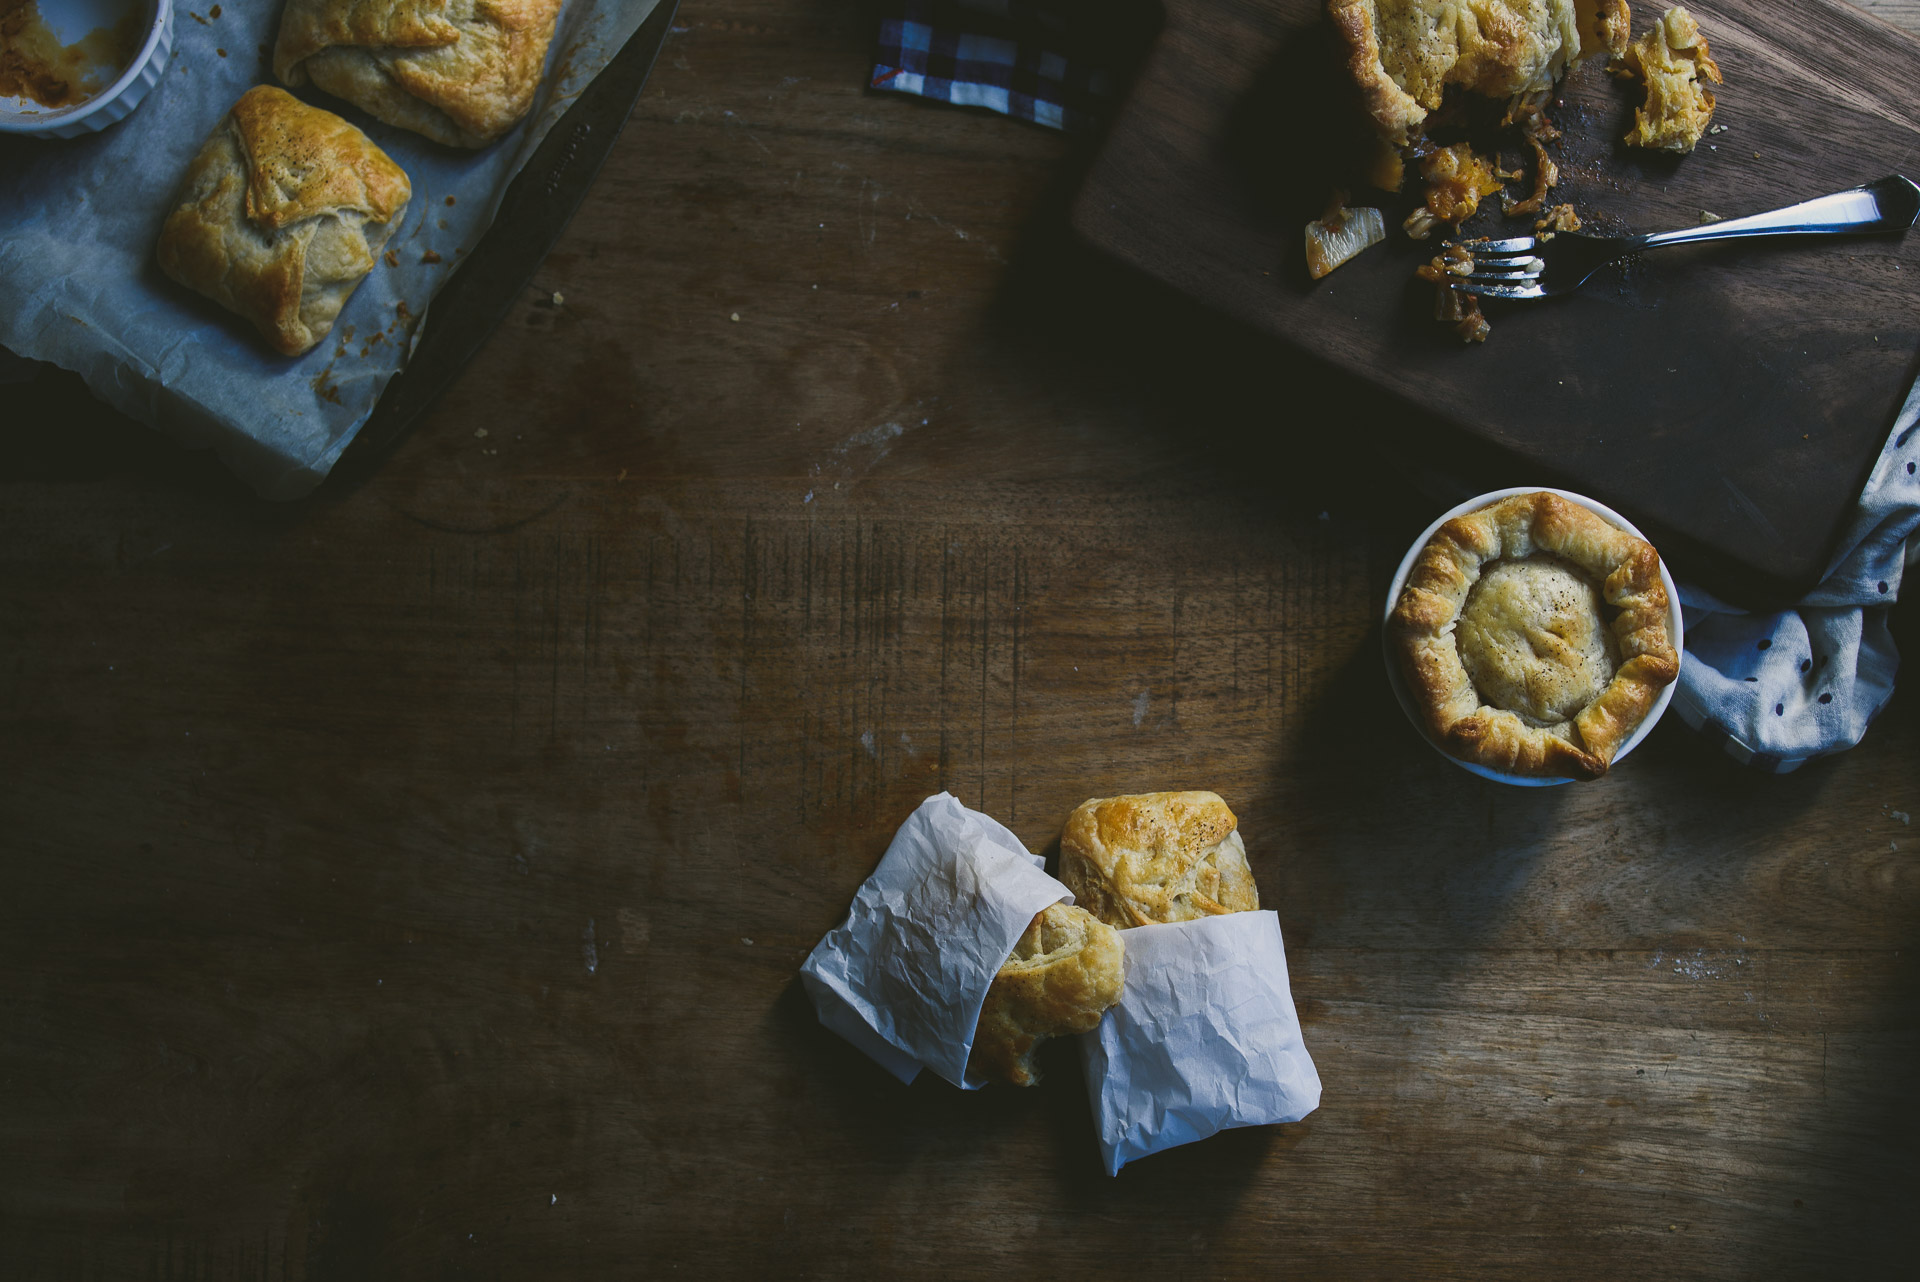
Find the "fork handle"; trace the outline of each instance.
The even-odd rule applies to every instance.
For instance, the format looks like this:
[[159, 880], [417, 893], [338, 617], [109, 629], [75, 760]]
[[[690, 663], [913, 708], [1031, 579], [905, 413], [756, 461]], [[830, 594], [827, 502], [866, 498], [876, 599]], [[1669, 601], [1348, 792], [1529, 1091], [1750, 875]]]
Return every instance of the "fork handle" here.
[[1787, 235], [1852, 235], [1905, 231], [1920, 217], [1920, 187], [1897, 173], [1867, 185], [1828, 195], [1777, 210], [1681, 230], [1638, 237], [1644, 250], [1680, 244], [1749, 237]]

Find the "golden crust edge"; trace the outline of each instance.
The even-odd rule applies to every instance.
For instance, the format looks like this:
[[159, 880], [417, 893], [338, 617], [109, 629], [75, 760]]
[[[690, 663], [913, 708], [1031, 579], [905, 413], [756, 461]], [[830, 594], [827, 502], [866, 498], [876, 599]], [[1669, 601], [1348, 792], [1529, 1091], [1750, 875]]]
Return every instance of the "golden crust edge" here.
[[[1404, 678], [1431, 738], [1455, 757], [1509, 773], [1594, 779], [1605, 773], [1619, 748], [1644, 720], [1662, 689], [1677, 678], [1680, 660], [1670, 638], [1670, 605], [1656, 548], [1588, 509], [1544, 490], [1509, 497], [1449, 520], [1424, 544], [1388, 622]], [[1569, 723], [1581, 742], [1574, 744], [1504, 711], [1481, 705], [1463, 715], [1458, 694], [1466, 673], [1446, 635], [1485, 560], [1506, 546], [1498, 527], [1524, 513], [1534, 547], [1574, 561], [1601, 581], [1603, 599], [1621, 611], [1612, 626], [1623, 660], [1607, 688]], [[1592, 539], [1612, 552], [1618, 562], [1604, 569], [1570, 554], [1577, 535]], [[1469, 567], [1460, 556], [1477, 552], [1482, 558]]]

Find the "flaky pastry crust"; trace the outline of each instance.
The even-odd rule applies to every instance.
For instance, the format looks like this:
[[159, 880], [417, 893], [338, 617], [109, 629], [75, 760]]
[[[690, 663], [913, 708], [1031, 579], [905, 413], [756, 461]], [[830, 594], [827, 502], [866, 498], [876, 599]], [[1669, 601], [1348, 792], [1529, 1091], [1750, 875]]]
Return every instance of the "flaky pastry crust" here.
[[[1410, 692], [1433, 739], [1456, 757], [1511, 774], [1594, 779], [1605, 773], [1618, 749], [1646, 716], [1662, 689], [1677, 677], [1680, 661], [1669, 634], [1669, 601], [1653, 546], [1586, 509], [1548, 492], [1513, 496], [1444, 523], [1421, 550], [1389, 621]], [[1461, 657], [1456, 627], [1473, 589], [1489, 566], [1542, 555], [1553, 557], [1586, 573], [1615, 612], [1610, 631], [1619, 663], [1605, 687], [1572, 717], [1548, 724], [1534, 724], [1514, 710], [1492, 706], [1475, 686]]]
[[1124, 977], [1124, 948], [1119, 932], [1078, 907], [1055, 903], [1035, 916], [991, 984], [977, 1026], [968, 1067], [976, 1073], [1026, 1087], [1039, 1081], [1033, 1054], [1046, 1038], [1087, 1032], [1097, 1026], [1103, 1013], [1119, 1001]]
[[1645, 79], [1647, 102], [1636, 110], [1636, 126], [1625, 138], [1627, 145], [1685, 154], [1692, 151], [1709, 127], [1715, 107], [1715, 96], [1706, 84], [1722, 84], [1722, 74], [1696, 21], [1685, 8], [1669, 9], [1639, 40], [1632, 43], [1623, 60], [1624, 69]]
[[562, 0], [287, 0], [274, 51], [275, 74], [290, 87], [309, 83], [359, 106], [381, 120], [453, 146], [479, 148], [498, 139], [528, 112], [541, 77]]
[[1203, 790], [1098, 798], [1083, 803], [1070, 815], [1061, 838], [1060, 876], [1081, 905], [1105, 923], [1123, 929], [1145, 924], [1183, 921], [1259, 908], [1258, 893], [1237, 828], [1237, 818], [1218, 795]]
[[1626, 0], [1328, 0], [1328, 16], [1344, 47], [1349, 75], [1360, 89], [1366, 113], [1383, 138], [1395, 146], [1408, 146], [1451, 84], [1495, 99], [1545, 93], [1571, 65], [1602, 52], [1617, 54], [1625, 47], [1629, 19]]
[[296, 356], [319, 343], [399, 223], [411, 191], [405, 172], [361, 132], [334, 114], [305, 104], [277, 87], [257, 86], [242, 96], [189, 164], [175, 207], [166, 220], [155, 252], [160, 268], [173, 279], [249, 319], [280, 353]]

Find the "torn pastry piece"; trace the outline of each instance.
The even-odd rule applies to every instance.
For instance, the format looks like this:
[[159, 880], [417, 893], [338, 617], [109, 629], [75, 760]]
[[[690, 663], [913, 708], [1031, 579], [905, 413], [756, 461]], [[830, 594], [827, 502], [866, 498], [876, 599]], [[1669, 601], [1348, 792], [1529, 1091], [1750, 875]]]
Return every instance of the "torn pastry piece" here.
[[1435, 319], [1450, 326], [1458, 337], [1467, 343], [1484, 342], [1490, 332], [1490, 325], [1481, 310], [1477, 296], [1464, 293], [1451, 287], [1452, 279], [1472, 275], [1474, 261], [1471, 251], [1460, 243], [1446, 245], [1442, 253], [1415, 270], [1416, 277], [1436, 285]]
[[1477, 211], [1481, 197], [1502, 191], [1502, 182], [1489, 162], [1473, 151], [1468, 143], [1462, 142], [1433, 151], [1422, 161], [1422, 175], [1427, 185], [1424, 204], [1405, 220], [1403, 228], [1412, 239], [1426, 239], [1439, 224], [1446, 224], [1454, 228]]
[[1545, 144], [1558, 139], [1561, 133], [1545, 115], [1542, 102], [1530, 100], [1517, 105], [1510, 111], [1505, 123], [1518, 125], [1525, 140], [1534, 156], [1535, 164], [1533, 190], [1527, 198], [1518, 201], [1506, 194], [1502, 193], [1502, 213], [1509, 217], [1539, 213], [1544, 207], [1548, 191], [1559, 183], [1558, 166], [1546, 151]]
[[1345, 204], [1347, 193], [1337, 190], [1320, 220], [1309, 223], [1305, 230], [1305, 251], [1310, 276], [1316, 280], [1324, 277], [1365, 249], [1385, 240], [1384, 217], [1377, 208], [1350, 208]]
[[1551, 239], [1556, 233], [1578, 231], [1582, 225], [1572, 205], [1563, 203], [1550, 209], [1534, 223], [1534, 230], [1539, 241], [1544, 242]]
[[1636, 111], [1636, 126], [1625, 138], [1628, 145], [1688, 154], [1707, 130], [1715, 108], [1715, 96], [1705, 83], [1721, 84], [1722, 75], [1696, 22], [1685, 8], [1670, 8], [1649, 31], [1627, 49], [1624, 68], [1645, 80], [1647, 103]]
[[1077, 902], [1105, 923], [1124, 929], [1146, 924], [1186, 921], [1212, 915], [1259, 909], [1258, 894], [1234, 815], [1218, 795], [1204, 790], [1098, 798], [1083, 803], [1070, 815], [1061, 838], [1060, 879], [1074, 892]]
[[298, 356], [320, 342], [397, 227], [410, 196], [410, 183], [401, 168], [356, 128], [334, 114], [302, 103], [278, 87], [258, 86], [244, 94], [214, 130], [189, 166], [172, 212], [167, 216], [155, 254], [166, 275], [250, 320], [279, 353]]
[[541, 78], [562, 0], [286, 0], [273, 56], [275, 74], [289, 87], [310, 84], [354, 104], [381, 120], [451, 146], [479, 148], [496, 140], [528, 113]]
[[1513, 496], [1445, 523], [1421, 550], [1390, 618], [1390, 630], [1411, 695], [1433, 740], [1453, 756], [1512, 775], [1598, 779], [1677, 674], [1680, 660], [1669, 635], [1669, 604], [1656, 551], [1646, 541], [1556, 494], [1538, 492]]
[[1103, 1013], [1120, 999], [1124, 976], [1124, 947], [1119, 932], [1080, 908], [1056, 903], [1035, 916], [989, 987], [978, 1023], [969, 1060], [970, 1072], [1026, 1087], [1039, 1081], [1033, 1055], [1046, 1038], [1089, 1032], [1097, 1026]]
[[1435, 319], [1449, 326], [1455, 335], [1465, 343], [1484, 343], [1489, 336], [1491, 327], [1481, 308], [1478, 296], [1443, 286], [1436, 293]]
[[[1348, 72], [1361, 91], [1364, 108], [1381, 142], [1389, 148], [1407, 148], [1421, 133], [1429, 114], [1439, 108], [1449, 86], [1500, 100], [1545, 95], [1572, 65], [1601, 53], [1617, 54], [1624, 45], [1629, 20], [1626, 0], [1327, 0], [1328, 15], [1344, 46]], [[1375, 164], [1376, 175], [1397, 178], [1391, 165]]]

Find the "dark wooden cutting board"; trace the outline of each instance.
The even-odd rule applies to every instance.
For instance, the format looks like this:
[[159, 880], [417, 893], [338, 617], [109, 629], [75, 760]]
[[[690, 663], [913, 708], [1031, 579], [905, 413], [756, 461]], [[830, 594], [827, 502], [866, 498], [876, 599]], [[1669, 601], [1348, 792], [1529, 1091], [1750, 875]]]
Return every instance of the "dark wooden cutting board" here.
[[[1077, 197], [1074, 224], [1088, 240], [1192, 296], [1314, 353], [1515, 454], [1529, 466], [1616, 506], [1671, 544], [1679, 573], [1747, 598], [1789, 595], [1818, 579], [1915, 374], [1920, 338], [1920, 232], [1892, 238], [1744, 242], [1664, 251], [1603, 272], [1571, 299], [1488, 306], [1495, 331], [1484, 346], [1467, 347], [1431, 319], [1432, 289], [1411, 274], [1434, 251], [1397, 231], [1418, 179], [1398, 198], [1356, 188], [1354, 200], [1386, 209], [1390, 238], [1317, 284], [1307, 279], [1301, 238], [1356, 147], [1331, 37], [1316, 0], [1166, 0], [1166, 25]], [[1552, 114], [1564, 130], [1556, 201], [1571, 200], [1593, 230], [1654, 232], [1772, 208], [1900, 172], [1920, 178], [1920, 41], [1833, 0], [1708, 0], [1692, 5], [1726, 77], [1714, 123], [1727, 127], [1681, 158], [1621, 146], [1641, 90], [1589, 64], [1570, 78]], [[1276, 427], [1285, 432], [1348, 430], [1336, 407], [1299, 401], [1276, 387]], [[1501, 220], [1491, 200], [1466, 230], [1521, 234], [1532, 222]], [[1660, 10], [1635, 3], [1636, 37]]]

